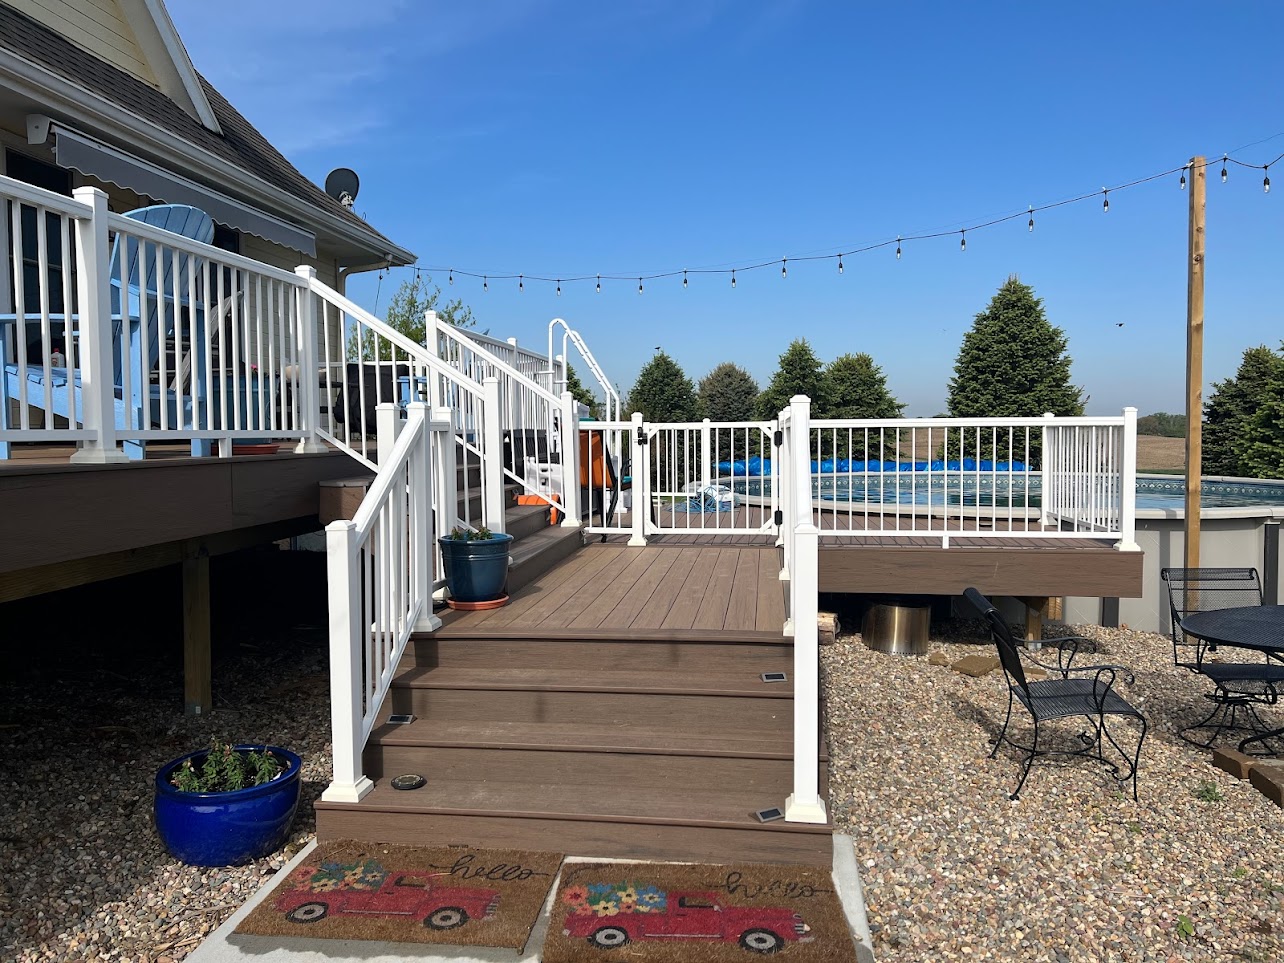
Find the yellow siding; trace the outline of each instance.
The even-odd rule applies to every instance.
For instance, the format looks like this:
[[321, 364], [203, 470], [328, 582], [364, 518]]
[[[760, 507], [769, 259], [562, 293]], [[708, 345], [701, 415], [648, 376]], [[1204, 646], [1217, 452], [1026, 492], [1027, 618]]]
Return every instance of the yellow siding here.
[[115, 0], [6, 0], [7, 3], [107, 62], [154, 86], [158, 86], [157, 77], [148, 64], [133, 32]]

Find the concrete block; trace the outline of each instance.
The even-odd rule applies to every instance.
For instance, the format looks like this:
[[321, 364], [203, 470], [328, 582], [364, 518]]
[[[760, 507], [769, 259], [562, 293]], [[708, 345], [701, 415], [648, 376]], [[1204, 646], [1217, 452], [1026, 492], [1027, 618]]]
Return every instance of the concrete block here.
[[950, 665], [953, 670], [972, 677], [982, 677], [1000, 666], [1000, 660], [995, 656], [968, 655]]
[[1277, 764], [1256, 762], [1250, 771], [1249, 780], [1261, 793], [1278, 806], [1284, 808], [1284, 766]]
[[1214, 766], [1241, 780], [1249, 779], [1252, 767], [1261, 760], [1228, 748], [1215, 748], [1212, 752], [1211, 762]]

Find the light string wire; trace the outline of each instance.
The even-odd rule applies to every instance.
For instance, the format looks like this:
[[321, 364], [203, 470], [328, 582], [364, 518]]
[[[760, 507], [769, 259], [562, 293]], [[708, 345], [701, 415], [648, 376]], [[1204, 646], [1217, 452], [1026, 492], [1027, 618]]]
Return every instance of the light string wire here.
[[[967, 234], [1028, 217], [1028, 229], [1033, 232], [1035, 214], [1098, 198], [1102, 199], [1103, 211], [1109, 212], [1111, 195], [1177, 174], [1181, 175], [1180, 187], [1186, 188], [1186, 174], [1196, 168], [1194, 161], [1120, 184], [1041, 205], [1035, 205], [960, 228], [903, 235], [832, 253], [774, 258], [728, 268], [683, 268], [648, 274], [642, 273], [563, 275], [537, 275], [521, 273], [477, 272], [448, 267], [409, 266], [418, 276], [446, 272], [451, 286], [457, 276], [483, 280], [483, 290], [488, 291], [491, 280], [519, 280], [519, 290], [524, 290], [525, 280], [555, 284], [560, 297], [562, 285], [590, 281], [594, 282], [600, 294], [602, 281], [637, 281], [639, 294], [643, 293], [643, 282], [681, 277], [685, 289], [688, 275], [729, 275], [734, 288], [736, 274], [779, 266], [783, 278], [787, 276], [787, 263], [837, 260], [839, 273], [843, 272], [842, 258], [868, 253], [895, 245], [897, 258], [902, 257], [902, 244], [956, 236], [960, 238], [960, 249], [966, 251]], [[1227, 165], [1265, 171], [1264, 188], [1267, 193], [1270, 189], [1269, 168], [1284, 159], [1284, 153], [1263, 164], [1253, 164], [1232, 157], [1229, 152], [1198, 165], [1205, 169], [1220, 165], [1222, 182], [1228, 180]]]

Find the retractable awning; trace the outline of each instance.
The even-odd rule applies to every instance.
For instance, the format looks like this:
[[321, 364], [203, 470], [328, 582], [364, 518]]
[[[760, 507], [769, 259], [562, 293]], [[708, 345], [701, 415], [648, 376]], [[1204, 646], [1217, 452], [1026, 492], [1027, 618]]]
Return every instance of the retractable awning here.
[[139, 158], [104, 144], [88, 136], [54, 123], [55, 157], [58, 165], [111, 183], [165, 203], [187, 204], [205, 211], [213, 220], [226, 226], [292, 249], [311, 257], [316, 256], [316, 239], [313, 233]]

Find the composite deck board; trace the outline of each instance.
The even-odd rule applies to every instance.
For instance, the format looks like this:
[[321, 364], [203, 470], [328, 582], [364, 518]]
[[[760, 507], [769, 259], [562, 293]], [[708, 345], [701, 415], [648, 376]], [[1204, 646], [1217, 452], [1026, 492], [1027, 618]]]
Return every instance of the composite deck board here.
[[727, 612], [724, 628], [733, 629], [757, 629], [757, 607], [759, 564], [759, 555], [772, 550], [742, 551], [738, 563]]
[[688, 576], [680, 588], [661, 624], [661, 628], [691, 628], [701, 607], [714, 570], [716, 566], [718, 553], [716, 549], [700, 549]]
[[[579, 585], [579, 577], [586, 573], [590, 575], [594, 572], [592, 559], [583, 552], [578, 552], [567, 562], [545, 574], [539, 579], [519, 592], [508, 605], [495, 610], [484, 623], [488, 629], [500, 626], [533, 625], [540, 624], [567, 601], [563, 593], [567, 584]], [[468, 619], [473, 625], [480, 625], [484, 621], [480, 619]], [[520, 599], [522, 604], [514, 604]]]
[[715, 630], [723, 628], [725, 624], [727, 611], [741, 549], [736, 547], [719, 550], [712, 566], [710, 579], [706, 587], [704, 597], [692, 623], [692, 628]]
[[644, 548], [626, 549], [632, 556], [628, 566], [591, 603], [569, 621], [568, 628], [594, 628], [600, 626], [617, 605], [630, 593], [638, 582], [650, 568], [658, 562], [657, 553], [649, 552]]
[[782, 583], [780, 579], [780, 565], [779, 552], [775, 549], [759, 553], [759, 571], [756, 627], [760, 630], [783, 629], [785, 617]]
[[663, 623], [681, 589], [687, 582], [700, 554], [700, 549], [696, 547], [684, 547], [678, 549], [673, 562], [649, 598], [644, 600], [630, 626], [637, 629], [664, 628]]

